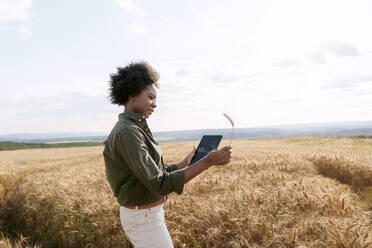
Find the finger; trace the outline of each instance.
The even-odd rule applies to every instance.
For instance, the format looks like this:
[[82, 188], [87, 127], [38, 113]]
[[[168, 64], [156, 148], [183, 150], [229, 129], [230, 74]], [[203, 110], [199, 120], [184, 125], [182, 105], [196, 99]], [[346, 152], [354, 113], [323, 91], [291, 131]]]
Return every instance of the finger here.
[[231, 155], [231, 150], [224, 150], [226, 151], [222, 151], [221, 154], [221, 155], [226, 156]]
[[233, 150], [229, 149], [221, 149], [221, 151], [222, 153], [227, 152], [231, 152]]
[[223, 150], [221, 150], [223, 149], [219, 150], [219, 153], [223, 155], [224, 154], [231, 153], [231, 150], [225, 150], [227, 149]]
[[230, 152], [231, 154], [232, 150], [233, 149], [227, 149], [222, 151], [226, 152]]
[[224, 165], [229, 163], [231, 161], [229, 160], [224, 160], [220, 162], [220, 165]]
[[230, 146], [226, 146], [222, 148], [220, 149], [222, 150], [231, 150], [232, 148], [232, 146], [228, 145]]
[[227, 153], [227, 155], [226, 153], [224, 157], [229, 159], [233, 158], [232, 157], [231, 153]]

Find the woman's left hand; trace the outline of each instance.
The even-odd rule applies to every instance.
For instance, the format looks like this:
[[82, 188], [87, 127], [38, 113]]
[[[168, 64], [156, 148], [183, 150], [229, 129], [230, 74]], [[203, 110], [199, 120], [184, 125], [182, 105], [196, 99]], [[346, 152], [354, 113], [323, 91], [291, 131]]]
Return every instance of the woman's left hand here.
[[184, 165], [183, 168], [187, 167], [187, 165], [188, 167], [190, 163], [196, 152], [196, 148], [194, 145], [192, 152], [189, 153], [183, 161]]

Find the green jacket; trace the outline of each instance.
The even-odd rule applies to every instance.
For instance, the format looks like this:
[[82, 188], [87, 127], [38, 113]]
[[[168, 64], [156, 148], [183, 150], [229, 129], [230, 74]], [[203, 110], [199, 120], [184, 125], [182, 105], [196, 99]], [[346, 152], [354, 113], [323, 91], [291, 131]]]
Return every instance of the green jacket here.
[[177, 170], [176, 164], [166, 166], [163, 161], [162, 152], [158, 142], [154, 139], [148, 126], [144, 115], [136, 113], [125, 112], [118, 115], [119, 119], [113, 128], [105, 142], [103, 154], [105, 163], [106, 177], [117, 200], [120, 205], [132, 205], [132, 206], [148, 204], [159, 200], [164, 196], [174, 191], [179, 194], [182, 194], [184, 183], [184, 170]]

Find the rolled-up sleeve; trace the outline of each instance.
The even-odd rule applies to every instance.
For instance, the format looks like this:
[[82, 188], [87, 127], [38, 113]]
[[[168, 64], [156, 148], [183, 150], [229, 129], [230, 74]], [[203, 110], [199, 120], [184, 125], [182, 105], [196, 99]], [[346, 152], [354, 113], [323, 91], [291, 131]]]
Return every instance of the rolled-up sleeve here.
[[159, 195], [166, 195], [174, 191], [178, 194], [182, 193], [184, 185], [184, 170], [177, 170], [171, 171], [167, 170], [164, 172], [160, 169], [150, 155], [143, 136], [140, 132], [128, 129], [126, 129], [121, 131], [118, 137], [118, 151], [122, 156], [124, 160], [128, 165], [134, 176], [152, 192]]
[[177, 164], [168, 164], [170, 165], [165, 165], [166, 171], [169, 172], [175, 171], [178, 170]]

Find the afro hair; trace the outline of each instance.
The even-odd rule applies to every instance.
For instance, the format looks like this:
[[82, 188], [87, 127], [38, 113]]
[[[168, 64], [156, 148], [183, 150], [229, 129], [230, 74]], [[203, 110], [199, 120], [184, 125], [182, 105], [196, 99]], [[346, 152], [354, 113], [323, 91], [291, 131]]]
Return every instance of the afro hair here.
[[111, 103], [120, 105], [124, 106], [127, 102], [130, 96], [133, 97], [139, 94], [144, 89], [153, 83], [156, 87], [160, 87], [157, 81], [159, 80], [159, 73], [154, 70], [147, 62], [141, 61], [143, 62], [129, 63], [126, 67], [117, 67], [117, 72], [110, 75], [109, 88], [110, 96]]

